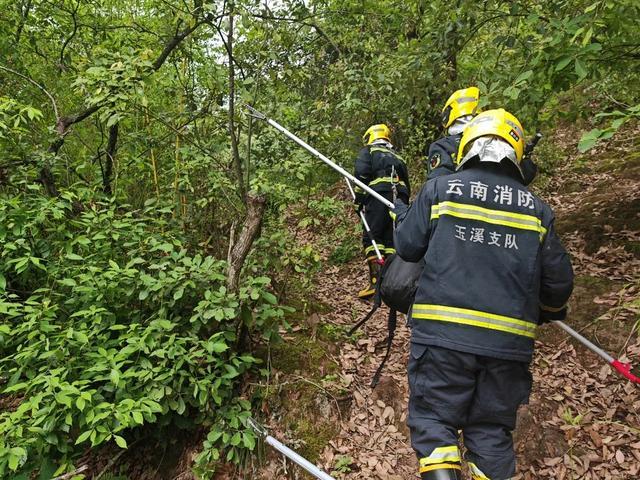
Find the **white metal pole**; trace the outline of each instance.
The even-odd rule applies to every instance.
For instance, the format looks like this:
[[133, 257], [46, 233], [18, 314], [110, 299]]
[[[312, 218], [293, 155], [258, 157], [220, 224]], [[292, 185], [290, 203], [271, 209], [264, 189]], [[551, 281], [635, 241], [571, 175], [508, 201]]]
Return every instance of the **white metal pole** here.
[[254, 419], [250, 416], [247, 421], [248, 426], [252, 428], [259, 437], [283, 455], [320, 480], [335, 480], [335, 479], [301, 456], [294, 451], [287, 447], [276, 439], [268, 434], [267, 430]]
[[577, 340], [595, 353], [600, 356], [609, 363], [613, 363], [615, 359], [610, 355], [587, 339], [562, 321], [554, 321], [552, 322], [562, 329]]
[[284, 445], [273, 437], [269, 435], [265, 437], [265, 442], [281, 453], [286, 457], [318, 479], [323, 480], [335, 480], [335, 479], [301, 456], [294, 451]]
[[[363, 212], [361, 210], [359, 213], [361, 220], [368, 235], [377, 257], [382, 262], [383, 258], [376, 242], [373, 238], [370, 228]], [[354, 200], [356, 199], [356, 195], [351, 184], [347, 178], [344, 179]]]
[[254, 116], [256, 118], [264, 120], [269, 124], [284, 134], [289, 138], [304, 148], [319, 159], [342, 175], [350, 180], [389, 208], [394, 208], [394, 204], [390, 201], [372, 189], [354, 176], [309, 145], [298, 137], [276, 122], [247, 104], [247, 107]]

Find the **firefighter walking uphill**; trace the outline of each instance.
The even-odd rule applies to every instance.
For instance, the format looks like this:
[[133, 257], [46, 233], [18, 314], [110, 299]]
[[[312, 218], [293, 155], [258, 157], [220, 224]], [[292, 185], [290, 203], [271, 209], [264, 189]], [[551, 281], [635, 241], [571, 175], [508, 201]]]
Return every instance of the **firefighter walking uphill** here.
[[[427, 180], [440, 176], [450, 174], [454, 172], [458, 163], [458, 153], [460, 142], [466, 127], [479, 112], [480, 94], [478, 87], [469, 87], [454, 92], [446, 102], [441, 115], [442, 128], [446, 130], [446, 135], [430, 144], [426, 154]], [[526, 155], [520, 162], [520, 169], [522, 173], [520, 181], [525, 185], [529, 185], [535, 178], [537, 174], [537, 165]]]
[[410, 314], [411, 342], [408, 375], [410, 393], [408, 422], [422, 480], [458, 480], [462, 478], [458, 434], [461, 429], [466, 450], [465, 457], [474, 480], [507, 480], [515, 474], [515, 457], [512, 437], [518, 406], [528, 401], [532, 380], [529, 369], [537, 326], [546, 321], [564, 319], [568, 300], [573, 289], [573, 273], [570, 260], [554, 229], [554, 215], [550, 207], [525, 187], [521, 164], [524, 148], [524, 132], [517, 118], [501, 109], [482, 112], [468, 124], [460, 140], [457, 171], [448, 175], [438, 176], [425, 184], [410, 208], [398, 202], [392, 213], [396, 216], [395, 249], [404, 260], [414, 262], [424, 259], [425, 265]]
[[446, 135], [430, 144], [427, 153], [427, 180], [455, 172], [456, 166], [456, 156], [464, 129], [477, 113], [479, 105], [479, 89], [475, 87], [469, 87], [454, 92], [446, 102], [441, 115], [442, 128], [446, 130]]
[[[395, 151], [390, 141], [390, 129], [384, 124], [376, 124], [367, 129], [363, 137], [364, 146], [360, 151], [356, 160], [354, 176], [389, 200], [394, 201], [393, 196], [394, 189], [399, 199], [407, 203], [410, 196], [410, 187], [407, 168], [403, 160]], [[375, 288], [379, 275], [380, 263], [371, 240], [375, 241], [383, 258], [395, 252], [393, 245], [393, 223], [388, 213], [387, 207], [356, 186], [355, 191], [356, 195], [355, 204], [358, 211], [363, 210], [370, 229], [370, 234], [363, 227], [363, 234], [362, 238], [366, 259], [369, 269], [369, 278], [368, 285], [357, 294], [359, 298], [370, 298], [375, 292]]]

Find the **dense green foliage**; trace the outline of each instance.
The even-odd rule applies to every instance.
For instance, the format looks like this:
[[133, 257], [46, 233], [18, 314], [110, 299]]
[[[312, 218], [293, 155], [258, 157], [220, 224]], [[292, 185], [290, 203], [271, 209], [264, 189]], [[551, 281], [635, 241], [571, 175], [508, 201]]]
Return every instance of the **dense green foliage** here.
[[[224, 262], [197, 254], [189, 256], [183, 240], [174, 232], [168, 233], [165, 213], [150, 205], [145, 210], [120, 212], [113, 205], [97, 203], [73, 216], [74, 203], [80, 199], [67, 192], [58, 198], [5, 199], [0, 214], [1, 259], [11, 273], [6, 292], [0, 304], [3, 317], [0, 368], [9, 378], [5, 393], [16, 393], [23, 398], [16, 410], [2, 415], [0, 426], [0, 471], [14, 470], [29, 456], [30, 463], [45, 457], [51, 448], [68, 455], [78, 443], [89, 442], [93, 447], [113, 438], [121, 446], [127, 446], [123, 431], [150, 422], [168, 422], [172, 415], [186, 416], [196, 423], [225, 420], [230, 411], [237, 417], [234, 405], [248, 411], [249, 404], [234, 400], [234, 381], [256, 361], [252, 356], [235, 354], [236, 326], [234, 319], [241, 317], [267, 335], [278, 325], [284, 311], [275, 307], [276, 298], [266, 290], [269, 278], [246, 276], [238, 294], [227, 292], [224, 283]], [[253, 437], [245, 437], [245, 446], [252, 445]], [[25, 301], [19, 293], [31, 292]]]
[[[305, 297], [320, 259], [316, 248], [301, 243], [297, 232], [318, 227], [341, 210], [334, 200], [317, 194], [338, 178], [280, 135], [242, 114], [240, 104], [252, 103], [341, 163], [350, 165], [362, 133], [373, 122], [388, 122], [417, 182], [423, 179], [421, 152], [439, 132], [439, 110], [453, 89], [477, 83], [485, 107], [505, 106], [519, 117], [529, 133], [562, 117], [586, 122], [595, 129], [584, 137], [580, 148], [587, 149], [612, 135], [628, 119], [639, 116], [640, 86], [626, 79], [638, 64], [637, 22], [640, 6], [634, 0], [561, 0], [525, 2], [288, 0], [268, 6], [260, 2], [77, 0], [0, 0], [0, 261], [0, 474], [36, 472], [46, 463], [69, 472], [85, 448], [113, 441], [122, 446], [140, 436], [142, 428], [210, 428], [197, 469], [202, 476], [210, 476], [219, 457], [238, 462], [241, 449], [255, 446], [245, 421], [251, 406], [240, 393], [243, 374], [258, 374], [260, 367], [251, 354], [251, 343], [274, 341], [287, 309], [278, 303], [294, 295]], [[267, 196], [261, 232], [247, 258], [238, 288], [228, 287], [228, 255], [245, 221], [251, 196]], [[357, 233], [345, 230], [333, 239], [333, 263], [348, 261], [357, 253]]]

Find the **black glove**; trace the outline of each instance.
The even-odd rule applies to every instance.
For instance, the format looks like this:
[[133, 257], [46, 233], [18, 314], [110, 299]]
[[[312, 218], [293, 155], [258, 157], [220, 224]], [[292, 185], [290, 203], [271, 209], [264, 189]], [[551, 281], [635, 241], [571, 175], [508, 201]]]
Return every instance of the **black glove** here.
[[561, 309], [556, 311], [551, 311], [540, 308], [539, 311], [539, 323], [540, 325], [554, 321], [563, 321], [566, 317], [568, 308], [565, 307]]

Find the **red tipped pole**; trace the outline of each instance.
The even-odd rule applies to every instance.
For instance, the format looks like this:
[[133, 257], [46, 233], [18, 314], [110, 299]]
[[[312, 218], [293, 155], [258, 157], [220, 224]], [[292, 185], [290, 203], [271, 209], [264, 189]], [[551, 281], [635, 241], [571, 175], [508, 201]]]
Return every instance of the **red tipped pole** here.
[[608, 364], [622, 375], [633, 383], [640, 384], [640, 372], [638, 368], [634, 368], [630, 363], [625, 363], [615, 358], [597, 346], [563, 322], [559, 321], [552, 322], [562, 329], [581, 343], [595, 353], [605, 360]]

